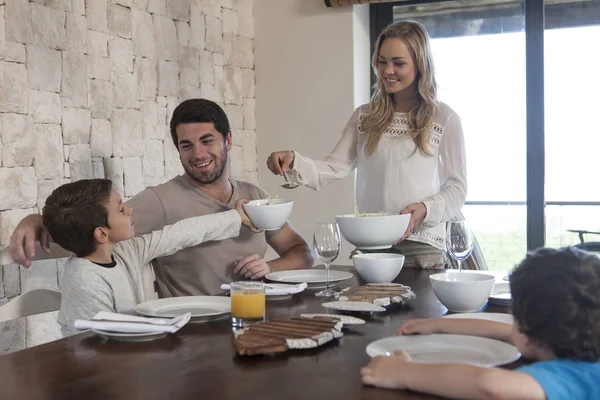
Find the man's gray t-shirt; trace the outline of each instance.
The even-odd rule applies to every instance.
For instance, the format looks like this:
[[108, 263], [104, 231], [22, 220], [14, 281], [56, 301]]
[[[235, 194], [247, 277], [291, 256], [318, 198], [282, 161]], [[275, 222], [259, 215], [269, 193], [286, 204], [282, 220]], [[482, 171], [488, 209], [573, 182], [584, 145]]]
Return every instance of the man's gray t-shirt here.
[[[280, 232], [254, 233], [243, 225], [239, 237], [203, 244], [182, 250], [170, 256], [157, 258], [152, 263], [158, 285], [159, 297], [167, 297], [201, 295], [213, 295], [221, 292], [220, 285], [245, 278], [232, 273], [236, 262], [252, 254], [265, 255], [267, 248], [267, 238]], [[223, 203], [207, 195], [182, 175], [155, 187], [149, 187], [131, 199], [128, 204], [132, 206], [136, 235], [144, 234], [189, 217], [210, 214], [233, 209], [237, 200], [243, 198], [251, 200], [267, 198], [268, 194], [257, 186], [247, 182], [230, 179], [233, 189], [233, 195], [228, 203]]]

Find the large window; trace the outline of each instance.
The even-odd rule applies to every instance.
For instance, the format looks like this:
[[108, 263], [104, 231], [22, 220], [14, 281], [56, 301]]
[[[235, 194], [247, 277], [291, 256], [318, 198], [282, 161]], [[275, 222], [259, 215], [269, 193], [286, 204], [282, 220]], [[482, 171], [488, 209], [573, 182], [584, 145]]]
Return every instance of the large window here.
[[[578, 243], [579, 235], [568, 231], [580, 229], [600, 232], [600, 180], [594, 177], [600, 161], [600, 126], [595, 122], [599, 107], [600, 75], [596, 71], [600, 61], [600, 53], [592, 49], [600, 36], [600, 1], [550, 0], [543, 8], [539, 0], [470, 0], [466, 1], [406, 1], [393, 4], [371, 6], [372, 40], [391, 21], [409, 19], [420, 21], [430, 33], [441, 100], [449, 104], [461, 117], [466, 137], [469, 193], [463, 212], [473, 228], [489, 269], [508, 270], [523, 257], [527, 249], [543, 244], [554, 247]], [[600, 241], [591, 235], [587, 239]]]

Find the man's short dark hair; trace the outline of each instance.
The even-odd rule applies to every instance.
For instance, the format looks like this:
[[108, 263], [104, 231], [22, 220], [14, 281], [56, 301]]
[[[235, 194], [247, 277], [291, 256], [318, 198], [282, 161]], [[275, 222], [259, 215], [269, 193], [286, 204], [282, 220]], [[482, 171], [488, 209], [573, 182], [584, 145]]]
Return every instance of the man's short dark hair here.
[[229, 122], [225, 112], [219, 105], [212, 101], [205, 99], [190, 99], [184, 101], [177, 106], [173, 113], [170, 123], [170, 131], [174, 144], [178, 149], [178, 139], [176, 129], [180, 124], [189, 123], [213, 123], [216, 130], [223, 135], [225, 140], [230, 130]]
[[43, 211], [43, 222], [54, 241], [62, 247], [73, 252], [79, 257], [83, 257], [92, 253], [97, 248], [97, 243], [94, 237], [94, 230], [98, 227], [109, 227], [108, 218], [108, 210], [106, 206], [110, 197], [112, 189], [112, 182], [107, 179], [93, 179], [89, 180], [81, 180], [63, 185], [54, 190], [47, 199]]
[[518, 265], [510, 277], [513, 314], [519, 330], [533, 340], [553, 351], [558, 358], [596, 362], [600, 357], [600, 258], [593, 254], [571, 247], [557, 249], [544, 248], [531, 253]]

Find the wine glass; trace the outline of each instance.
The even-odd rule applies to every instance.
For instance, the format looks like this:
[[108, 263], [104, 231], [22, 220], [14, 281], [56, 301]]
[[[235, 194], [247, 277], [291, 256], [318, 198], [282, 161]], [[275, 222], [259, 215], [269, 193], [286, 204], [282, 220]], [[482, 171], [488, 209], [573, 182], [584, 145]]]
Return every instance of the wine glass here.
[[313, 245], [316, 256], [324, 263], [326, 270], [326, 282], [325, 289], [316, 293], [315, 296], [325, 297], [329, 297], [333, 296], [335, 292], [329, 288], [329, 265], [338, 257], [341, 245], [341, 237], [337, 223], [318, 223], [316, 226], [313, 238]]
[[447, 223], [446, 236], [446, 246], [448, 254], [457, 261], [459, 272], [462, 272], [462, 262], [471, 255], [474, 245], [474, 237], [466, 221], [451, 221]]

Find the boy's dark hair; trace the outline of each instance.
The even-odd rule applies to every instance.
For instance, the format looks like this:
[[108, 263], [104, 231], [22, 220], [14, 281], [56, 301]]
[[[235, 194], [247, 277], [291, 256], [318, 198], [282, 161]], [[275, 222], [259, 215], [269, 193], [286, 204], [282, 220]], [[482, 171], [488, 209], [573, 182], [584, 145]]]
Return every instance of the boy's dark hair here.
[[547, 346], [559, 358], [589, 361], [597, 361], [600, 357], [600, 258], [590, 253], [574, 248], [567, 247], [559, 249], [544, 248], [531, 253], [518, 265], [510, 277], [513, 315], [520, 331], [543, 346]]
[[105, 179], [93, 179], [89, 180], [81, 180], [63, 185], [54, 190], [47, 199], [43, 208], [43, 222], [54, 241], [62, 247], [73, 252], [79, 257], [83, 257], [92, 253], [97, 248], [97, 243], [94, 237], [94, 230], [98, 227], [109, 227], [108, 218], [108, 210], [106, 206], [109, 200], [112, 189], [112, 181]]
[[213, 123], [216, 130], [223, 135], [225, 140], [230, 130], [229, 122], [225, 112], [219, 105], [212, 101], [205, 99], [190, 99], [184, 101], [177, 106], [173, 113], [170, 123], [170, 131], [174, 144], [178, 149], [178, 140], [176, 130], [177, 126], [184, 123]]

